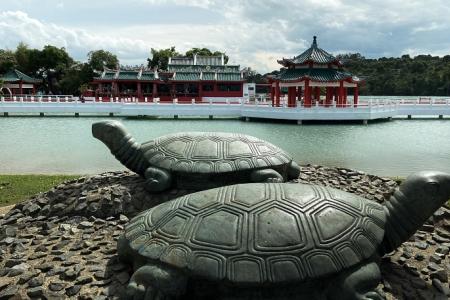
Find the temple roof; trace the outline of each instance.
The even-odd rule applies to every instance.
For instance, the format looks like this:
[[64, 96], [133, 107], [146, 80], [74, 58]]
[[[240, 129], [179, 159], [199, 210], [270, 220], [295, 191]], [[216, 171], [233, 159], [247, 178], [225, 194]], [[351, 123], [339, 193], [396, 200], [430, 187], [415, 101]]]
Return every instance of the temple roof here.
[[223, 55], [217, 56], [207, 56], [195, 55], [192, 57], [183, 56], [179, 57], [171, 57], [169, 61], [169, 65], [205, 65], [215, 66], [224, 65], [224, 60]]
[[3, 75], [0, 75], [0, 80], [4, 81], [5, 82], [17, 82], [21, 81], [25, 83], [38, 83], [42, 82], [42, 80], [34, 78], [23, 73], [16, 69], [9, 71]]
[[318, 47], [317, 42], [316, 36], [313, 37], [313, 42], [310, 48], [305, 51], [299, 55], [291, 59], [284, 58], [278, 62], [284, 66], [293, 65], [299, 65], [304, 64], [310, 62], [317, 64], [327, 64], [335, 62], [336, 64], [341, 65], [338, 59], [329, 53], [322, 49]]
[[297, 81], [302, 80], [307, 78], [314, 81], [323, 82], [337, 81], [349, 79], [353, 82], [357, 82], [361, 81], [358, 77], [354, 76], [350, 73], [342, 70], [331, 69], [313, 68], [303, 68], [301, 69], [285, 69], [280, 72], [280, 74], [275, 78], [284, 81]]

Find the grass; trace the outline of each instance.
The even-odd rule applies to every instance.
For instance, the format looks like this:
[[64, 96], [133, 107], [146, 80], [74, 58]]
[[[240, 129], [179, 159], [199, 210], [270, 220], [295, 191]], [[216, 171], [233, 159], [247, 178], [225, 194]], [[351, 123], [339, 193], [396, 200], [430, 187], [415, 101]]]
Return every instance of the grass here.
[[37, 193], [47, 191], [52, 187], [61, 183], [64, 181], [80, 177], [79, 175], [0, 175], [0, 207], [14, 204], [22, 201]]

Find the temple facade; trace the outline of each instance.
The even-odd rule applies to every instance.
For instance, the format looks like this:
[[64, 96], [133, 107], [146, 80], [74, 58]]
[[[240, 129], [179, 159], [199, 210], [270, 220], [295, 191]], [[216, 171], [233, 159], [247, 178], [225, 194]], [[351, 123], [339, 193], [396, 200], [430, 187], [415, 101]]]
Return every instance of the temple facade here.
[[350, 87], [353, 92], [353, 101], [352, 105], [356, 106], [358, 102], [358, 98], [359, 86], [362, 82], [359, 78], [344, 70], [342, 62], [335, 57], [324, 50], [318, 47], [316, 36], [314, 36], [311, 47], [299, 55], [290, 59], [284, 58], [277, 62], [283, 66], [278, 75], [268, 78], [271, 85], [271, 100], [273, 106], [280, 106], [280, 100], [282, 93], [282, 89], [287, 89], [287, 107], [294, 107], [301, 105], [304, 107], [310, 107], [314, 105], [344, 107], [348, 106], [347, 99], [347, 91]]
[[27, 75], [16, 69], [14, 69], [2, 75], [0, 75], [0, 79], [3, 83], [2, 88], [3, 94], [11, 96], [26, 95], [32, 95], [36, 93], [37, 85], [41, 83], [42, 81]]
[[94, 88], [94, 95], [103, 99], [108, 99], [118, 97], [127, 97], [134, 98], [141, 102], [152, 100], [156, 98], [163, 102], [172, 101], [176, 100], [180, 102], [223, 101], [230, 98], [242, 98], [244, 95], [244, 80], [239, 65], [229, 65], [225, 64], [223, 55], [219, 56], [201, 56], [195, 55], [192, 57], [175, 57], [169, 58], [168, 69], [162, 71], [152, 70], [143, 68], [131, 70], [117, 69], [119, 70], [105, 70], [100, 76], [95, 78], [91, 84]]

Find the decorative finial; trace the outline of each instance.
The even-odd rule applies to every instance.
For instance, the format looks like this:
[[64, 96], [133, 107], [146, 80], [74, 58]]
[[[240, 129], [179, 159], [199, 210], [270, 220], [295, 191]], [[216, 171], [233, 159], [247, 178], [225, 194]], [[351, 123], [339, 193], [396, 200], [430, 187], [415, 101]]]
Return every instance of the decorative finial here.
[[317, 47], [317, 43], [316, 38], [318, 37], [314, 36], [313, 37], [313, 41], [312, 45], [313, 47]]

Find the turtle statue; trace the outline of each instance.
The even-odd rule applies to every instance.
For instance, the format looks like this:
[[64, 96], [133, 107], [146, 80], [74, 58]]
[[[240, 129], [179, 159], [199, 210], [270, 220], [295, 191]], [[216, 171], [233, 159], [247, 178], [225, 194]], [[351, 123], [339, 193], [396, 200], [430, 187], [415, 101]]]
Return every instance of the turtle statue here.
[[230, 299], [242, 299], [244, 292], [252, 294], [248, 299], [261, 299], [260, 294], [273, 295], [272, 299], [383, 299], [376, 289], [381, 279], [378, 262], [381, 256], [394, 250], [410, 237], [450, 197], [450, 174], [435, 172], [419, 172], [409, 176], [384, 205], [332, 188], [315, 185], [288, 183], [252, 183], [227, 186], [194, 193], [161, 204], [139, 214], [128, 223], [123, 234], [118, 241], [118, 254], [121, 259], [132, 264], [134, 271], [127, 288], [128, 297], [135, 299], [177, 299], [198, 287], [204, 291], [209, 290], [204, 286], [211, 286], [216, 296], [205, 299], [217, 299], [222, 286], [240, 295]]
[[280, 182], [298, 178], [300, 169], [289, 154], [272, 144], [254, 137], [242, 134], [238, 134], [211, 132], [189, 132], [166, 135], [142, 144], [138, 144], [119, 121], [104, 121], [92, 124], [92, 135], [108, 146], [112, 153], [122, 164], [146, 179], [145, 188], [151, 192], [163, 191], [173, 184], [179, 187], [194, 189], [203, 189], [238, 183], [251, 182]]

